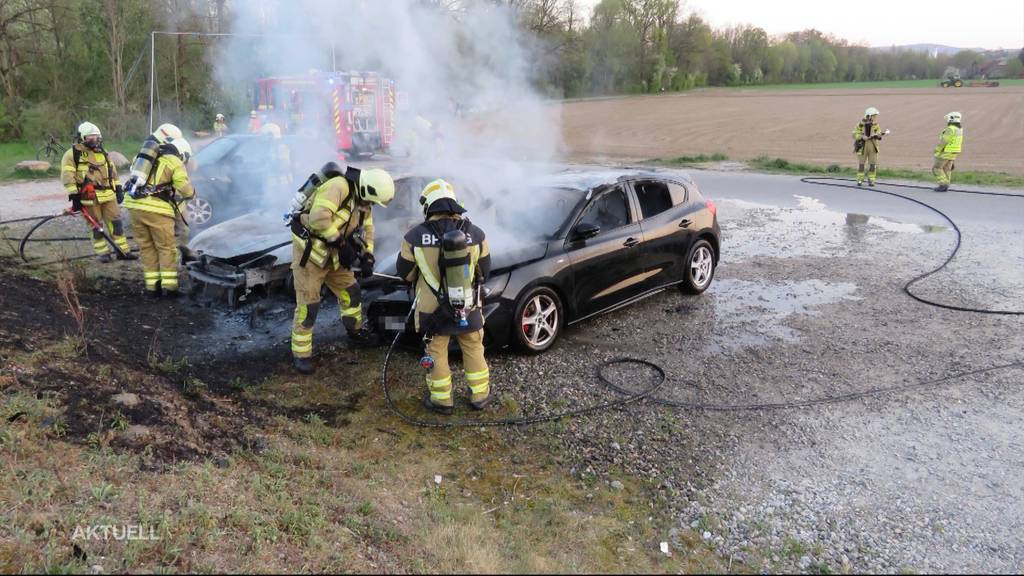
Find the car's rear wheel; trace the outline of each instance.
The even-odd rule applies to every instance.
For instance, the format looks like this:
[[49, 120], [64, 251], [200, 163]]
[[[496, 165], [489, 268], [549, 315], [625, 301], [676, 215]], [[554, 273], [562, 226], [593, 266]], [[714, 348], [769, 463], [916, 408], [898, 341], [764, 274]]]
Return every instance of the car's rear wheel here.
[[715, 264], [713, 248], [707, 240], [701, 239], [696, 241], [691, 248], [686, 261], [687, 263], [682, 287], [684, 291], [690, 294], [699, 294], [705, 291], [710, 285], [714, 276]]
[[561, 329], [564, 324], [563, 305], [557, 293], [546, 287], [536, 287], [527, 292], [518, 302], [515, 310], [513, 331], [516, 348], [523, 352], [531, 354], [538, 354], [544, 352], [552, 346], [560, 334]]

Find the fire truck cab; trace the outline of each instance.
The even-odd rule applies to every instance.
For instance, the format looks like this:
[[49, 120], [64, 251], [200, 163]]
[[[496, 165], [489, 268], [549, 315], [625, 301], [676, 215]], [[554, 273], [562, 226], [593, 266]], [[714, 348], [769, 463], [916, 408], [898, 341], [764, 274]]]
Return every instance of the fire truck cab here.
[[391, 147], [395, 134], [396, 93], [394, 81], [381, 77], [378, 73], [349, 71], [328, 73], [312, 73], [306, 76], [270, 77], [257, 80], [254, 92], [254, 109], [260, 117], [262, 126], [273, 121], [286, 133], [316, 136], [330, 136], [334, 139], [338, 153], [350, 156], [370, 156], [377, 152], [387, 152]]

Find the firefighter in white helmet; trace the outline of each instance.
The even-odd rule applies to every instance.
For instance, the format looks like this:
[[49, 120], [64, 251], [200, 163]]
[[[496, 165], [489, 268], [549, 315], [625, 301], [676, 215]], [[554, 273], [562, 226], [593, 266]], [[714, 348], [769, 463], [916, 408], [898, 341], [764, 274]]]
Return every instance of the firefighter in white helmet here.
[[225, 118], [223, 114], [218, 113], [215, 118], [213, 126], [213, 131], [216, 137], [223, 137], [229, 130]]
[[163, 295], [173, 297], [179, 295], [178, 270], [179, 259], [175, 232], [175, 220], [181, 218], [181, 205], [195, 195], [187, 171], [186, 166], [192, 154], [191, 145], [182, 137], [168, 138], [167, 143], [160, 146], [155, 160], [145, 179], [134, 188], [123, 204], [131, 212], [134, 237], [140, 248], [142, 260], [146, 293], [151, 296]]
[[858, 158], [857, 185], [862, 187], [865, 175], [865, 165], [868, 165], [867, 176], [869, 186], [874, 186], [876, 182], [878, 157], [880, 142], [884, 134], [878, 122], [879, 110], [874, 107], [870, 107], [865, 110], [863, 118], [858, 124], [853, 132], [853, 137], [855, 141], [854, 150]]
[[386, 207], [395, 195], [395, 183], [385, 170], [346, 168], [330, 161], [304, 183], [292, 208], [290, 224], [293, 235], [293, 272], [296, 302], [291, 339], [291, 349], [296, 370], [304, 374], [312, 373], [313, 331], [320, 305], [322, 287], [325, 283], [338, 299], [341, 318], [351, 343], [357, 344], [369, 341], [369, 332], [364, 326], [361, 291], [356, 276], [357, 269], [361, 278], [372, 276], [375, 262], [372, 205]]
[[429, 371], [426, 377], [427, 389], [423, 404], [430, 410], [447, 415], [453, 412], [452, 376], [448, 361], [448, 346], [451, 338], [455, 336], [461, 349], [470, 404], [474, 409], [483, 410], [490, 400], [489, 368], [484, 357], [482, 299], [482, 287], [490, 272], [490, 252], [484, 232], [462, 216], [466, 210], [457, 200], [452, 185], [444, 180], [435, 180], [426, 185], [421, 195], [425, 221], [409, 231], [404, 237], [397, 262], [397, 275], [416, 285], [415, 320], [417, 331], [424, 334], [425, 354], [420, 364]]
[[934, 191], [943, 192], [948, 190], [957, 157], [962, 151], [963, 138], [962, 117], [961, 112], [949, 112], [945, 118], [947, 124], [940, 136], [940, 140], [934, 151], [935, 161], [933, 165], [933, 174], [938, 182]]
[[[73, 210], [78, 211], [85, 210], [100, 224], [106, 228], [121, 252], [117, 255], [118, 259], [137, 259], [131, 252], [125, 234], [119, 206], [124, 193], [118, 178], [118, 174], [102, 144], [102, 136], [99, 128], [91, 122], [83, 122], [77, 129], [76, 143], [63, 156], [61, 164], [61, 181], [69, 195]], [[92, 236], [93, 247], [101, 262], [111, 262], [111, 248], [101, 232], [94, 230]]]

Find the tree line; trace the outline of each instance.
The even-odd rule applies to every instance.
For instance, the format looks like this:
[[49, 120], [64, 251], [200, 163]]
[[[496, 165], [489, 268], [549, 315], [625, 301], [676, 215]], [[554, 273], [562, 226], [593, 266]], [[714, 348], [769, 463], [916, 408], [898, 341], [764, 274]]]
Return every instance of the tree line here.
[[[535, 43], [540, 54], [536, 81], [543, 92], [553, 98], [685, 90], [696, 87], [939, 78], [950, 65], [967, 71], [986, 58], [973, 52], [933, 56], [922, 52], [868, 49], [811, 29], [774, 37], [751, 25], [716, 30], [698, 15], [683, 11], [681, 0], [603, 0], [585, 15], [578, 0], [409, 0], [457, 14], [473, 4], [503, 5], [513, 10], [519, 25]], [[51, 132], [66, 139], [70, 128], [85, 117], [103, 126], [109, 137], [138, 137], [145, 128], [149, 102], [149, 46], [151, 30], [231, 32], [232, 10], [252, 9], [244, 0], [3, 0], [0, 4], [0, 140], [35, 140]], [[159, 36], [156, 62], [157, 100], [160, 115], [194, 127], [207, 126], [214, 112], [245, 113], [246, 101], [220, 91], [212, 79], [209, 59], [216, 42], [193, 37]], [[1005, 69], [1010, 76], [1020, 75], [1024, 65], [1023, 50]]]

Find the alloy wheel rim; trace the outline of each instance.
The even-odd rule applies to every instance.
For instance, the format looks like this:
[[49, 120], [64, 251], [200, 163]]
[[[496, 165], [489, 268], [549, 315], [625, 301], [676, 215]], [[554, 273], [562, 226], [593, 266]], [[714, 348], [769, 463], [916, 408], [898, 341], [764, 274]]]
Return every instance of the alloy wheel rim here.
[[540, 348], [546, 346], [554, 339], [557, 333], [559, 321], [557, 305], [550, 296], [541, 294], [533, 297], [523, 309], [521, 320], [521, 325], [525, 338], [533, 347]]

